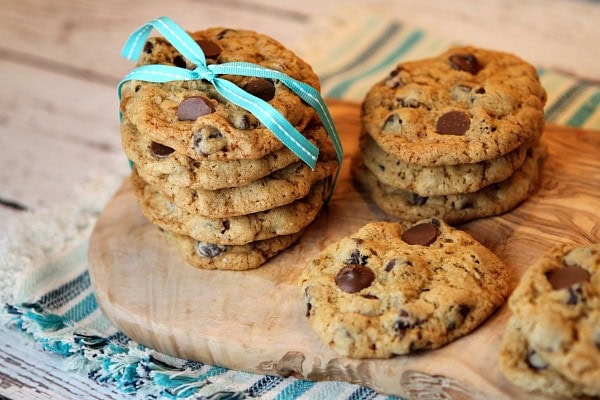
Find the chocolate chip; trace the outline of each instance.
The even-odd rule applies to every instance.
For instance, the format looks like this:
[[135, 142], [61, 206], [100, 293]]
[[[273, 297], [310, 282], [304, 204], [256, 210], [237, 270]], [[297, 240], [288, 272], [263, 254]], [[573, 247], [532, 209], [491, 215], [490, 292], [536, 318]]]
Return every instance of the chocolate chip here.
[[221, 40], [222, 39], [227, 36], [228, 33], [231, 32], [235, 32], [235, 30], [231, 29], [225, 29], [223, 30], [217, 34], [217, 39]]
[[227, 138], [224, 137], [220, 131], [213, 127], [203, 127], [193, 135], [192, 143], [194, 148], [199, 154], [209, 155], [224, 150], [227, 146], [228, 143]]
[[224, 220], [222, 223], [222, 227], [221, 234], [223, 234], [230, 229], [230, 221], [228, 220]]
[[459, 306], [459, 314], [463, 317], [463, 321], [465, 319], [470, 312], [471, 311], [471, 307], [467, 305], [462, 304], [460, 305]]
[[481, 87], [475, 90], [476, 95], [477, 94], [484, 94], [486, 93], [485, 88]]
[[587, 270], [575, 265], [573, 266], [559, 267], [547, 271], [545, 275], [554, 290], [557, 290], [569, 287], [573, 285], [590, 281], [590, 274]]
[[152, 53], [154, 45], [150, 42], [149, 41], [145, 43], [143, 50], [145, 53], [150, 54]]
[[400, 98], [396, 100], [399, 102], [399, 103], [401, 107], [418, 108], [421, 104], [419, 101], [413, 98]]
[[450, 111], [441, 116], [437, 121], [435, 129], [437, 133], [442, 134], [458, 135], [462, 135], [469, 129], [470, 125], [470, 120], [469, 116], [465, 113], [461, 111]]
[[274, 98], [275, 94], [275, 87], [274, 83], [270, 80], [259, 78], [257, 78], [252, 80], [243, 87], [244, 90], [249, 93], [267, 102]]
[[390, 114], [386, 119], [383, 125], [382, 130], [387, 131], [399, 131], [403, 122], [400, 116], [396, 114]]
[[174, 152], [174, 149], [172, 148], [156, 142], [151, 142], [150, 146], [150, 150], [153, 155], [157, 158], [161, 159], [167, 157]]
[[366, 265], [366, 264], [368, 257], [367, 255], [362, 255], [358, 249], [355, 249], [351, 254], [347, 262], [347, 264], [351, 264]]
[[482, 67], [475, 56], [471, 54], [455, 54], [451, 56], [450, 55], [449, 60], [450, 64], [454, 69], [468, 72], [475, 75], [480, 71]]
[[365, 288], [369, 287], [375, 278], [374, 272], [366, 266], [354, 264], [350, 264], [343, 267], [338, 273], [335, 279], [336, 285], [342, 290], [349, 293], [355, 293]]
[[307, 318], [310, 317], [310, 312], [312, 308], [312, 306], [308, 301], [306, 304], [307, 308], [306, 315]]
[[537, 370], [541, 370], [545, 369], [549, 367], [549, 364], [534, 350], [529, 350], [527, 354], [527, 358], [526, 361], [529, 366], [533, 369]]
[[200, 256], [209, 258], [213, 258], [218, 256], [225, 251], [225, 247], [220, 246], [216, 244], [208, 243], [197, 241], [196, 244], [196, 253]]
[[178, 56], [174, 57], [173, 62], [174, 65], [180, 68], [186, 68], [187, 66], [185, 59], [180, 55], [176, 55]]
[[574, 305], [579, 303], [581, 299], [582, 295], [582, 290], [580, 286], [572, 286], [567, 289], [568, 291], [569, 296], [567, 300], [567, 305]]
[[367, 299], [380, 299], [376, 296], [371, 294], [364, 294], [360, 296], [364, 298]]
[[427, 203], [428, 197], [423, 197], [415, 193], [411, 193], [411, 197], [410, 201], [412, 205], [421, 206]]
[[201, 116], [210, 114], [214, 112], [215, 110], [210, 100], [202, 96], [192, 96], [186, 98], [179, 104], [177, 114], [177, 118], [181, 121], [194, 121]]
[[203, 51], [205, 55], [205, 58], [210, 59], [215, 59], [221, 54], [222, 50], [220, 46], [216, 43], [210, 40], [206, 40], [200, 39], [201, 40], [196, 40], [196, 43], [200, 46]]
[[414, 226], [407, 230], [401, 235], [401, 239], [405, 242], [412, 245], [420, 245], [427, 246], [433, 243], [437, 239], [438, 233], [438, 229], [431, 223], [422, 223]]
[[392, 260], [388, 262], [385, 268], [386, 273], [387, 272], [391, 272], [393, 268], [394, 268], [396, 264], [396, 260]]

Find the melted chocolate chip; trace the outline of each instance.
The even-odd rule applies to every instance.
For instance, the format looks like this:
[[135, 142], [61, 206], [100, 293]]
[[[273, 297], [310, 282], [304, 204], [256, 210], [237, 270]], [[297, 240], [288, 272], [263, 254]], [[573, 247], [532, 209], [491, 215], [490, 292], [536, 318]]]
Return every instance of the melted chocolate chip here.
[[427, 246], [433, 243], [437, 238], [439, 232], [437, 228], [431, 223], [422, 223], [414, 226], [407, 230], [401, 235], [401, 239], [405, 242], [412, 245], [420, 245]]
[[[347, 262], [347, 264], [355, 264], [365, 266], [368, 258], [368, 255], [362, 255], [358, 249], [355, 249], [351, 254]], [[362, 242], [362, 239], [358, 239], [361, 240]], [[360, 244], [360, 242], [357, 243]]]
[[186, 68], [187, 66], [185, 59], [180, 55], [178, 55], [174, 57], [173, 62], [174, 65], [180, 68]]
[[336, 285], [342, 290], [349, 293], [355, 293], [365, 288], [369, 287], [375, 278], [374, 272], [366, 266], [354, 264], [350, 264], [343, 267], [338, 273], [335, 279]]
[[181, 121], [194, 121], [201, 116], [213, 113], [215, 110], [210, 100], [202, 96], [192, 96], [185, 99], [179, 104], [177, 114], [177, 118]]
[[367, 299], [380, 299], [376, 296], [371, 294], [364, 294], [360, 296], [364, 298]]
[[306, 315], [307, 318], [310, 317], [310, 312], [312, 308], [312, 306], [308, 301], [306, 304], [307, 308]]
[[393, 130], [391, 131], [396, 131], [400, 130], [402, 124], [402, 120], [400, 116], [396, 114], [390, 114], [386, 119], [383, 125], [382, 130], [386, 131]]
[[201, 40], [196, 40], [196, 43], [200, 46], [203, 51], [205, 55], [205, 58], [210, 59], [215, 59], [221, 54], [222, 50], [220, 46], [216, 43], [210, 40], [206, 40], [200, 39]]
[[419, 206], [425, 205], [428, 199], [428, 197], [423, 197], [415, 193], [413, 193], [412, 192], [410, 201], [412, 205]]
[[228, 145], [228, 141], [219, 130], [213, 127], [203, 127], [193, 135], [192, 142], [194, 149], [200, 154], [206, 155], [213, 154], [220, 151], [224, 151]]
[[243, 87], [244, 90], [249, 93], [267, 102], [274, 98], [276, 89], [274, 83], [270, 80], [259, 78], [257, 78], [252, 80]]
[[554, 290], [557, 290], [569, 287], [573, 285], [590, 281], [590, 274], [587, 270], [575, 265], [573, 266], [559, 267], [547, 271], [545, 275]]
[[213, 258], [218, 256], [225, 251], [224, 247], [214, 244], [210, 243], [206, 243], [197, 241], [196, 244], [196, 253], [200, 256], [209, 258]]
[[396, 264], [396, 260], [392, 260], [388, 262], [385, 268], [386, 273], [387, 272], [391, 272], [393, 268], [394, 268]]
[[451, 56], [450, 55], [449, 60], [450, 64], [454, 69], [468, 72], [474, 75], [478, 73], [482, 68], [477, 59], [474, 55], [470, 54], [455, 54]]
[[463, 135], [469, 129], [470, 125], [470, 120], [469, 116], [465, 113], [461, 111], [451, 111], [446, 113], [439, 117], [436, 123], [436, 132], [440, 134], [459, 135]]
[[145, 53], [150, 54], [152, 53], [154, 45], [149, 41], [145, 43], [143, 50]]
[[168, 157], [168, 156], [174, 152], [174, 149], [172, 148], [156, 142], [151, 142], [150, 146], [150, 150], [153, 156], [160, 159]]
[[230, 229], [230, 222], [229, 220], [226, 220], [222, 221], [222, 227], [221, 234], [223, 234]]

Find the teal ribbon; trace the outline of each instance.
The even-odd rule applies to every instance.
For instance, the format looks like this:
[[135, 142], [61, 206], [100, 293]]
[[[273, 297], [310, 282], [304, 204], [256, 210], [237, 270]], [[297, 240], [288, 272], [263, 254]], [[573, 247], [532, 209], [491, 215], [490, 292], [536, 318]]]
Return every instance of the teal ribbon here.
[[150, 33], [154, 27], [186, 58], [196, 65], [195, 69], [191, 70], [174, 66], [160, 65], [145, 65], [135, 68], [120, 81], [117, 88], [120, 102], [122, 85], [129, 80], [138, 80], [152, 82], [166, 82], [180, 80], [206, 80], [214, 86], [218, 93], [231, 102], [249, 111], [287, 147], [312, 169], [315, 167], [320, 150], [293, 127], [278, 111], [265, 101], [247, 92], [228, 80], [218, 77], [225, 74], [229, 75], [250, 76], [278, 80], [290, 89], [317, 112], [335, 148], [339, 164], [331, 191], [333, 192], [341, 167], [343, 152], [340, 140], [332, 118], [324, 101], [318, 91], [309, 85], [294, 79], [283, 73], [247, 62], [235, 62], [207, 65], [204, 53], [200, 47], [187, 32], [167, 17], [163, 16], [144, 25], [130, 35], [121, 53], [123, 57], [137, 62]]

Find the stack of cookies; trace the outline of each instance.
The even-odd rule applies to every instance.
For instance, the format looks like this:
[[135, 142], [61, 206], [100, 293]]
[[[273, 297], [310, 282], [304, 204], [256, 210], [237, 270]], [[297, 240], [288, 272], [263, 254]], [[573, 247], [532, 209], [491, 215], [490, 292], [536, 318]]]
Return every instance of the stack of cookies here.
[[600, 396], [600, 244], [590, 245], [558, 245], [527, 270], [509, 300], [509, 306], [513, 313], [504, 336], [500, 358], [500, 367], [506, 378], [522, 388], [564, 398], [572, 398], [582, 396]]
[[434, 58], [400, 64], [384, 79], [371, 88], [362, 104], [360, 153], [353, 161], [353, 177], [378, 206], [391, 216], [413, 221], [434, 216], [456, 224], [475, 218], [501, 214], [513, 208], [529, 196], [538, 179], [540, 165], [546, 149], [538, 142], [544, 128], [543, 111], [546, 95], [533, 66], [511, 54], [469, 47], [455, 47]]
[[[255, 268], [295, 242], [321, 209], [330, 189], [330, 180], [338, 165], [333, 145], [314, 110], [280, 82], [260, 78], [222, 75], [246, 91], [268, 102], [300, 132], [321, 150], [314, 170], [302, 162], [250, 113], [223, 98], [209, 82], [202, 80], [175, 81], [164, 83], [129, 81], [122, 86], [122, 119], [121, 127], [123, 148], [133, 164], [132, 184], [144, 215], [161, 229], [189, 263], [200, 268], [240, 270]], [[208, 64], [243, 61], [261, 65], [284, 73], [317, 89], [319, 82], [311, 67], [272, 38], [250, 31], [213, 28], [189, 34], [204, 51]], [[196, 67], [163, 38], [153, 37], [146, 42], [139, 65], [162, 64], [191, 69]]]

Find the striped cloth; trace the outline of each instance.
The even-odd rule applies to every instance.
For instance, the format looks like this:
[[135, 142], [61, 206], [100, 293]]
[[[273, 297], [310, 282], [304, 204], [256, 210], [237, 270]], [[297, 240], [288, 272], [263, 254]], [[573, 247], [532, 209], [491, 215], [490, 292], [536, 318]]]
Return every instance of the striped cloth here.
[[[91, 288], [87, 264], [88, 239], [97, 216], [123, 176], [116, 173], [94, 187], [85, 189], [87, 201], [80, 201], [58, 210], [43, 210], [25, 215], [0, 237], [0, 301], [6, 302], [3, 315], [8, 324], [29, 334], [45, 349], [64, 355], [67, 367], [84, 372], [92, 379], [114, 385], [123, 392], [135, 394], [139, 398], [196, 398], [229, 399], [255, 398], [274, 399], [318, 398], [327, 399], [391, 399], [368, 388], [341, 382], [313, 382], [281, 377], [256, 375], [174, 358], [154, 351], [133, 342], [116, 330], [100, 312]], [[350, 21], [330, 21], [326, 27], [328, 40], [310, 39], [298, 51], [305, 59], [310, 60], [322, 80], [323, 92], [326, 97], [360, 101], [371, 86], [380, 79], [400, 61], [431, 56], [443, 51], [452, 43], [384, 16], [357, 12]], [[539, 68], [541, 80], [549, 94], [546, 115], [548, 122], [600, 130], [600, 86], [561, 73]], [[8, 294], [14, 287], [14, 294]]]

